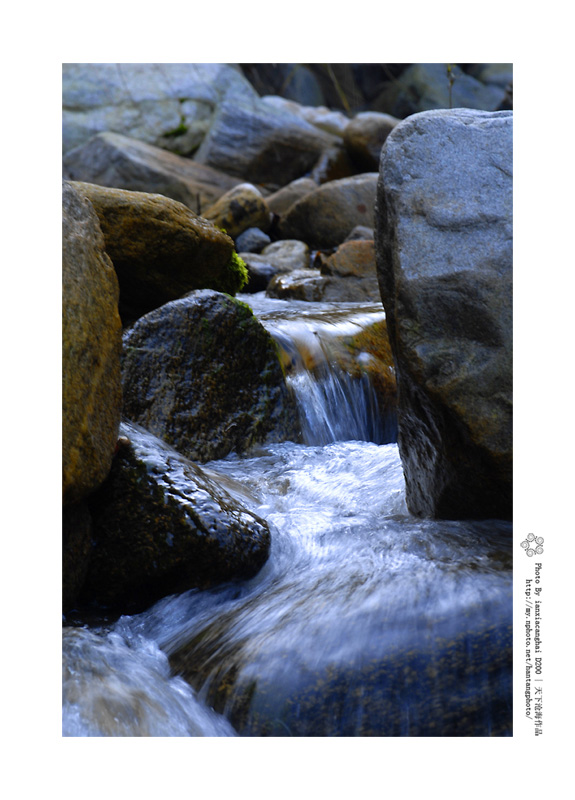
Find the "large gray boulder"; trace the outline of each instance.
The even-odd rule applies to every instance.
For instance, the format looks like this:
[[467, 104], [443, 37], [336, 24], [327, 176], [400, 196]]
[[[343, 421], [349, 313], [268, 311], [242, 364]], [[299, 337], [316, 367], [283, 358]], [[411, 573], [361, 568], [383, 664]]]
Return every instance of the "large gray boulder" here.
[[382, 153], [376, 213], [376, 251], [379, 281], [397, 370], [399, 398], [399, 446], [405, 472], [408, 507], [413, 514], [443, 518], [510, 518], [512, 506], [512, 112], [488, 112], [461, 109], [424, 112], [404, 121], [389, 135]]
[[135, 191], [161, 194], [186, 205], [198, 214], [239, 183], [239, 179], [230, 176], [164, 149], [112, 132], [104, 132], [93, 137], [87, 142], [69, 151], [63, 159], [64, 172], [67, 179], [97, 184], [103, 186]]
[[63, 65], [63, 153], [82, 144], [98, 133], [112, 131], [185, 155], [192, 153], [200, 144], [210, 126], [215, 110], [226, 97], [233, 97], [235, 101], [248, 97], [257, 98], [257, 92], [233, 65], [209, 63], [192, 64], [164, 63], [72, 63]]

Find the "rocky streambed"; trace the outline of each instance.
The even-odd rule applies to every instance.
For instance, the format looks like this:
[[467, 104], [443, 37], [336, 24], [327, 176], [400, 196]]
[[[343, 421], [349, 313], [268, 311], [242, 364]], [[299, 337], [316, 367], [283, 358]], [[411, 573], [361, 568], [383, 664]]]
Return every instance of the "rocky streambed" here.
[[[349, 115], [258, 94], [237, 69], [224, 65], [169, 65], [170, 80], [153, 65], [128, 65], [116, 87], [115, 65], [66, 65], [64, 122], [63, 483], [64, 735], [431, 736], [498, 736], [511, 734], [511, 252], [512, 244], [511, 111], [496, 111], [495, 91], [482, 96], [487, 109], [435, 110], [395, 117], [386, 110]], [[92, 111], [78, 112], [99, 70], [106, 77]], [[180, 122], [166, 130], [174, 111]]]

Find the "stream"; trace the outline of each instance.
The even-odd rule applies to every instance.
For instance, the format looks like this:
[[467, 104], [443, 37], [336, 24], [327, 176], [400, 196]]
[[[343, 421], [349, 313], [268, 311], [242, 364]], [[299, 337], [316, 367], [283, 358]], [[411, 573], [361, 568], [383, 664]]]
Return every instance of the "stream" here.
[[[251, 580], [165, 597], [146, 612], [112, 621], [73, 626], [65, 623], [63, 637], [63, 736], [512, 736], [512, 582], [511, 523], [498, 520], [448, 522], [415, 518], [407, 511], [394, 414], [382, 407], [367, 374], [353, 378], [329, 359], [331, 337], [358, 330], [385, 316], [381, 305], [287, 302], [256, 295], [242, 296], [276, 340], [290, 364], [288, 376], [298, 402], [305, 444], [274, 443], [201, 466], [204, 471], [270, 525], [272, 549], [265, 567]], [[122, 431], [131, 438], [154, 438], [126, 423]]]

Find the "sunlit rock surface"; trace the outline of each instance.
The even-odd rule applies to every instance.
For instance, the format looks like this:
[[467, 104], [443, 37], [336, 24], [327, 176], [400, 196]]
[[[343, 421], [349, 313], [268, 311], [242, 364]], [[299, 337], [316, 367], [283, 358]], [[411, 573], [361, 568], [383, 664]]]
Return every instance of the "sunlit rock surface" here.
[[113, 266], [105, 250], [105, 244], [96, 213], [90, 203], [68, 183], [63, 183], [63, 230], [62, 367], [62, 388], [63, 499], [65, 504], [76, 502], [95, 489], [104, 480], [110, 468], [117, 437], [121, 405], [120, 358], [121, 350], [121, 326], [118, 310], [118, 283]]

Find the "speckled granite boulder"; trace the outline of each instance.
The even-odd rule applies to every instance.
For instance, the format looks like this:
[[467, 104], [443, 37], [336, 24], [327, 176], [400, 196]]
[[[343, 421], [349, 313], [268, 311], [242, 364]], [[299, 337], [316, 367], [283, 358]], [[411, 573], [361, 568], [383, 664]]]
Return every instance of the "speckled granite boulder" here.
[[426, 112], [412, 116], [396, 127], [386, 141], [381, 161], [376, 220], [376, 248], [379, 279], [397, 371], [399, 399], [399, 446], [404, 468], [409, 511], [417, 515], [444, 518], [510, 518], [512, 511], [512, 207], [512, 111], [492, 112], [459, 109]]

